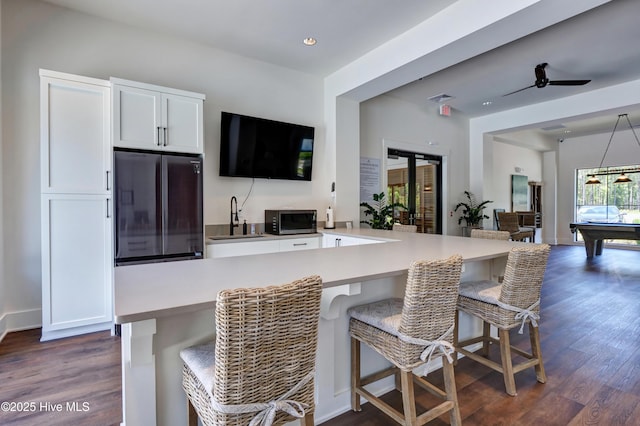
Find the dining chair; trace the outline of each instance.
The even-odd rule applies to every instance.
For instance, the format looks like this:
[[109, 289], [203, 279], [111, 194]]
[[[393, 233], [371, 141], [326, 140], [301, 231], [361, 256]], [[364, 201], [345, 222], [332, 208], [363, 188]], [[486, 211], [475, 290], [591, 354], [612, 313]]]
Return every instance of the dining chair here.
[[417, 232], [417, 225], [406, 225], [398, 223], [394, 223], [392, 227], [392, 231], [407, 232], [413, 233]]
[[494, 229], [496, 230], [500, 230], [500, 226], [499, 222], [498, 213], [505, 212], [505, 209], [501, 208], [495, 208], [497, 209], [493, 209], [494, 225]]
[[[405, 425], [422, 425], [448, 412], [452, 425], [460, 425], [461, 421], [452, 362], [454, 322], [463, 257], [455, 254], [447, 259], [415, 261], [410, 265], [404, 299], [393, 298], [350, 308], [347, 312], [350, 317], [349, 330], [351, 338], [351, 406], [354, 411], [360, 411], [360, 397], [364, 398], [398, 423]], [[396, 376], [396, 384], [402, 392], [403, 412], [397, 410], [367, 390], [365, 386], [391, 375]], [[390, 362], [392, 367], [361, 378], [361, 342], [372, 348]], [[437, 387], [420, 375], [413, 374], [416, 368], [422, 366], [428, 367], [429, 362], [441, 356], [444, 381], [444, 390]], [[414, 382], [444, 401], [417, 416], [414, 392]]]
[[183, 387], [188, 399], [188, 424], [196, 426], [199, 417], [204, 425], [240, 425], [257, 424], [261, 425], [282, 424], [298, 419], [306, 426], [314, 425], [314, 378], [322, 281], [319, 276], [310, 276], [287, 284], [257, 288], [242, 288], [221, 291], [217, 296], [215, 314], [216, 342], [183, 349], [180, 353], [183, 363]]
[[[528, 244], [510, 249], [502, 284], [492, 281], [475, 281], [461, 282], [457, 306], [455, 339], [454, 344], [457, 352], [492, 369], [502, 373], [507, 394], [515, 397], [516, 393], [514, 374], [531, 367], [535, 368], [537, 382], [546, 383], [546, 374], [544, 368], [538, 327], [540, 318], [540, 294], [550, 249], [548, 244]], [[481, 319], [483, 324], [483, 332], [481, 336], [458, 341], [458, 322], [459, 312], [463, 312]], [[527, 352], [511, 345], [509, 331], [519, 327], [519, 333], [523, 332], [524, 325], [528, 323], [531, 351]], [[489, 359], [489, 343], [498, 344], [500, 349], [500, 363]], [[465, 348], [478, 343], [482, 343], [480, 355]], [[514, 366], [512, 358], [512, 352], [526, 359]], [[498, 340], [490, 335], [491, 325], [498, 329]]]
[[470, 233], [470, 237], [473, 238], [489, 239], [498, 240], [509, 240], [511, 236], [509, 232], [505, 231], [486, 230], [480, 229], [472, 229]]
[[499, 230], [509, 232], [512, 240], [517, 241], [523, 241], [527, 238], [530, 242], [534, 242], [535, 234], [535, 230], [531, 228], [524, 228], [519, 226], [518, 215], [514, 212], [498, 212]]

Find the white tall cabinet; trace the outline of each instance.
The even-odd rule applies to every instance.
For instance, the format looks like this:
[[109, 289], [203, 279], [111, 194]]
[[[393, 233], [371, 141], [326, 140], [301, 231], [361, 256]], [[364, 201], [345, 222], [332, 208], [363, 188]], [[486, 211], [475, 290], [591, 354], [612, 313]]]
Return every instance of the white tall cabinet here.
[[112, 233], [111, 162], [111, 87], [107, 81], [40, 69], [41, 91], [41, 230], [42, 252], [42, 341], [111, 328], [113, 312], [112, 275], [113, 268]]
[[203, 154], [204, 150], [203, 125], [203, 111], [204, 95], [196, 93], [115, 78], [110, 78], [113, 85], [113, 127], [114, 131], [113, 144], [117, 147]]

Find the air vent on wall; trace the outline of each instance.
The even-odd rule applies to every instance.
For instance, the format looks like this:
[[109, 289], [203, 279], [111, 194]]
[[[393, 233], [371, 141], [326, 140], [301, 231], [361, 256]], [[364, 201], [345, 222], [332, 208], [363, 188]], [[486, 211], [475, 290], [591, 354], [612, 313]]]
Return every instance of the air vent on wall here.
[[455, 97], [445, 94], [438, 94], [440, 95], [433, 96], [429, 98], [428, 99], [428, 100], [436, 103], [440, 103], [445, 102], [454, 98]]

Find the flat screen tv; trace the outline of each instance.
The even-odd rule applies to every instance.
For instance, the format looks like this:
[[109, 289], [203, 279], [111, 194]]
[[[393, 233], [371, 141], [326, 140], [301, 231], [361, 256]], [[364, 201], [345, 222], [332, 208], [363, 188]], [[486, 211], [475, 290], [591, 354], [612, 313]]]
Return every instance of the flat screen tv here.
[[311, 180], [314, 133], [315, 129], [311, 127], [253, 117], [232, 113], [222, 112], [221, 119], [220, 162], [220, 176], [264, 178], [309, 181]]

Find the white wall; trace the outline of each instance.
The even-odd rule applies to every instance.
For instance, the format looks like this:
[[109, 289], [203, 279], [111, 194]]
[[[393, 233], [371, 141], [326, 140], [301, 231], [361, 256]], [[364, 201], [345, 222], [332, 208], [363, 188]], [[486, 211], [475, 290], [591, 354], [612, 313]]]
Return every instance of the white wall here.
[[[555, 100], [531, 105], [481, 117], [470, 119], [469, 146], [471, 158], [484, 158], [485, 139], [491, 134], [510, 129], [520, 129], [561, 123], [595, 115], [612, 114], [612, 126], [619, 113], [624, 113], [630, 108], [640, 104], [640, 79]], [[543, 242], [555, 243], [556, 234], [546, 230], [557, 231], [557, 243], [562, 244], [572, 241], [568, 225], [573, 219], [573, 189], [568, 190], [569, 181], [573, 186], [573, 178], [568, 180], [567, 176], [571, 175], [575, 169], [573, 165], [552, 156], [556, 153], [544, 153], [543, 173], [546, 182], [551, 182], [551, 186], [543, 189], [543, 207], [544, 223]], [[479, 191], [490, 194], [488, 187], [483, 184], [483, 170], [487, 162], [487, 156], [484, 162], [474, 162], [470, 164], [470, 177], [472, 182], [480, 182]], [[587, 148], [579, 155], [592, 155], [589, 166], [598, 166], [604, 147], [608, 141], [608, 136], [598, 153], [589, 154]], [[554, 171], [549, 169], [555, 167]], [[565, 141], [560, 146], [564, 146]]]
[[[533, 150], [497, 141], [493, 142], [492, 177], [491, 193], [487, 192], [483, 199], [490, 199], [494, 202], [488, 205], [487, 211], [487, 215], [491, 216], [493, 209], [501, 208], [511, 212], [511, 175], [526, 175], [529, 181], [542, 181], [542, 153]], [[516, 167], [522, 168], [522, 172], [515, 172]]]
[[[360, 156], [380, 159], [382, 165], [383, 149], [383, 142], [402, 145], [406, 149], [447, 156], [447, 176], [443, 177], [447, 187], [444, 202], [446, 222], [446, 235], [460, 235], [460, 229], [457, 222], [459, 213], [454, 213], [452, 218], [448, 214], [458, 202], [463, 200], [463, 191], [469, 189], [469, 164], [476, 161], [468, 157], [468, 119], [453, 112], [451, 118], [438, 115], [438, 106], [420, 106], [402, 101], [389, 95], [383, 95], [361, 103], [360, 123], [361, 123]], [[492, 200], [485, 212], [490, 217], [494, 208], [503, 208], [507, 211], [511, 211], [511, 174], [527, 175], [529, 181], [542, 181], [542, 152], [515, 145], [519, 141], [499, 142], [500, 137], [488, 137], [486, 145], [491, 156], [484, 158], [491, 161], [485, 164], [485, 194], [477, 198]], [[486, 227], [493, 227], [492, 218], [484, 222]], [[523, 172], [516, 174], [514, 167], [522, 167]], [[517, 136], [521, 139], [526, 137], [523, 134]]]
[[447, 186], [444, 193], [443, 204], [445, 212], [443, 227], [443, 233], [451, 235], [460, 235], [460, 229], [457, 223], [457, 215], [451, 218], [448, 214], [462, 197], [468, 181], [468, 169], [469, 159], [467, 155], [468, 149], [468, 120], [454, 112], [450, 117], [438, 116], [438, 105], [430, 107], [421, 107], [387, 95], [383, 95], [361, 103], [360, 114], [360, 153], [362, 157], [376, 158], [381, 160], [381, 170], [384, 156], [383, 142], [401, 145], [405, 149], [430, 154], [445, 156], [447, 164], [447, 174], [442, 177]]
[[3, 276], [0, 282], [0, 300], [4, 301], [4, 313], [24, 313], [24, 320], [15, 327], [37, 326], [28, 323], [38, 319], [41, 302], [39, 168], [39, 88], [38, 69], [42, 68], [105, 79], [111, 76], [204, 93], [206, 97], [204, 112], [205, 138], [205, 224], [229, 223], [229, 199], [236, 194], [240, 205], [249, 191], [251, 179], [223, 178], [218, 176], [220, 110], [228, 111], [309, 125], [316, 127], [316, 142], [312, 182], [300, 182], [256, 180], [251, 196], [245, 206], [244, 215], [248, 222], [262, 222], [264, 208], [292, 207], [324, 209], [329, 198], [329, 180], [324, 138], [323, 83], [320, 78], [234, 55], [202, 45], [121, 25], [33, 0], [3, 0], [2, 5], [2, 138], [3, 157], [2, 161], [4, 242], [5, 246]]

